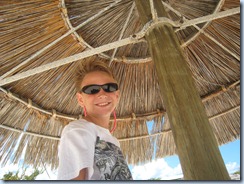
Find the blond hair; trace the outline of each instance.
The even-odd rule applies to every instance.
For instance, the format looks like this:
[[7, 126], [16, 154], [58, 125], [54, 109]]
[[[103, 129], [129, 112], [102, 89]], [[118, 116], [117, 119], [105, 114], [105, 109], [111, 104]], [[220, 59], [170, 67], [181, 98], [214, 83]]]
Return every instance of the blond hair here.
[[86, 75], [91, 72], [97, 71], [101, 71], [105, 72], [110, 75], [113, 79], [115, 79], [114, 75], [110, 67], [104, 62], [100, 60], [86, 60], [81, 63], [77, 69], [76, 75], [75, 82], [76, 91], [79, 92], [81, 89], [81, 84], [85, 76]]

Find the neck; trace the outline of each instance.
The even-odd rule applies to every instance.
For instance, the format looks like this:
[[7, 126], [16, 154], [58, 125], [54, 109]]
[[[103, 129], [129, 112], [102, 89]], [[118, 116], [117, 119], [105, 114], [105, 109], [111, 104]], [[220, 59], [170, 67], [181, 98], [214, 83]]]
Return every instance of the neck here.
[[96, 117], [87, 115], [84, 119], [95, 124], [104, 128], [109, 129], [109, 123], [110, 117], [98, 117], [100, 118]]

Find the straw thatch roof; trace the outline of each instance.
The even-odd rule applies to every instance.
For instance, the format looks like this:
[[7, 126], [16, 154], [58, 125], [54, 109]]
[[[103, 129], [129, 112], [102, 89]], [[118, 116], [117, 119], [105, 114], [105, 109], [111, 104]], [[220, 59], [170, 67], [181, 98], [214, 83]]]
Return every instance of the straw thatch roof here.
[[[62, 129], [71, 121], [78, 118], [83, 113], [75, 100], [74, 72], [80, 62], [84, 60], [93, 60], [98, 59], [110, 64], [121, 86], [121, 99], [117, 110], [118, 124], [114, 134], [120, 141], [123, 152], [129, 163], [136, 164], [151, 160], [154, 153], [156, 158], [177, 154], [167, 114], [159, 88], [156, 72], [144, 36], [147, 27], [143, 28], [133, 0], [107, 0], [101, 1], [89, 0], [0, 0], [0, 7], [0, 105], [0, 160], [3, 166], [10, 159], [17, 163], [22, 153], [26, 148], [25, 163], [37, 166], [44, 164], [49, 164], [54, 168], [58, 166], [57, 149]], [[200, 95], [219, 145], [227, 143], [239, 138], [240, 134], [240, 1], [234, 0], [208, 0], [196, 1], [184, 0], [180, 1], [172, 0], [167, 1], [162, 0], [170, 18], [176, 25], [175, 30]], [[147, 121], [153, 120], [153, 127], [150, 132], [147, 127]]]

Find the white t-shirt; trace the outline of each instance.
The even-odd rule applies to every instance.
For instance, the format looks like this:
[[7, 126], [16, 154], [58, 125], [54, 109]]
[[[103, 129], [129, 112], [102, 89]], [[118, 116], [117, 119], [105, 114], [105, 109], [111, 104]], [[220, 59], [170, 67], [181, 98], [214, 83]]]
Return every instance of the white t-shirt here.
[[74, 178], [78, 176], [80, 169], [87, 168], [88, 172], [87, 180], [132, 180], [131, 173], [119, 147], [120, 146], [118, 140], [112, 136], [108, 129], [104, 128], [82, 119], [69, 123], [63, 130], [60, 141], [58, 154], [59, 160], [58, 175], [57, 180], [69, 180]]

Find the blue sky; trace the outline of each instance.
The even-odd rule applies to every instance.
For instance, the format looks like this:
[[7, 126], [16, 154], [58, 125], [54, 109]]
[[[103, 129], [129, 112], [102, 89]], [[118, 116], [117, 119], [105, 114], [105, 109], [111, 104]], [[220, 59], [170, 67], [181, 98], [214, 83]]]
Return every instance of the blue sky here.
[[[160, 178], [164, 180], [168, 180], [180, 178], [183, 176], [178, 156], [169, 156], [171, 157], [166, 157], [153, 162], [145, 164], [146, 165], [136, 166], [131, 168], [134, 179], [141, 180], [146, 180], [152, 178]], [[221, 152], [222, 157], [225, 163], [227, 169], [230, 174], [240, 170], [240, 140], [235, 141], [219, 147]]]
[[[235, 162], [236, 163], [239, 165], [240, 165], [240, 140], [235, 140], [237, 141], [231, 142], [230, 143], [220, 146], [219, 148], [223, 159], [226, 164], [229, 163]], [[179, 161], [178, 156], [170, 156], [172, 157], [168, 157], [164, 158], [167, 163], [168, 163], [170, 167], [176, 167], [179, 163]]]
[[[144, 164], [145, 165], [134, 166], [130, 166], [130, 168], [132, 172], [133, 178], [137, 180], [147, 180], [153, 178], [160, 178], [163, 180], [170, 180], [180, 178], [184, 177], [183, 176], [182, 171], [180, 163], [179, 158], [176, 154], [175, 156], [171, 156], [155, 160], [153, 162]], [[227, 169], [230, 174], [240, 170], [240, 141], [239, 139], [219, 147], [221, 154]], [[150, 132], [152, 125], [153, 122], [148, 122], [149, 133]]]

